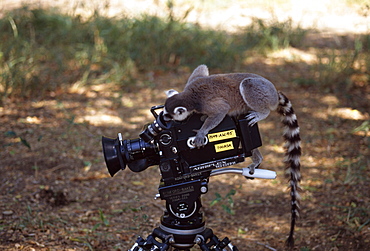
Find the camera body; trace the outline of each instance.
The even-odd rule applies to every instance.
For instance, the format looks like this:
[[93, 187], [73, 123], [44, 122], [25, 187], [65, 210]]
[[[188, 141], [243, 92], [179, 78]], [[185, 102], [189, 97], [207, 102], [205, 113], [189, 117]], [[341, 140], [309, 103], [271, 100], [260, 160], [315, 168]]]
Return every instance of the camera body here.
[[193, 148], [192, 141], [196, 134], [195, 130], [201, 127], [205, 119], [203, 115], [199, 114], [193, 114], [185, 121], [177, 122], [173, 120], [168, 130], [163, 130], [158, 136], [158, 146], [160, 158], [159, 166], [162, 176], [162, 181], [165, 185], [169, 185], [190, 180], [208, 178], [213, 169], [219, 168], [236, 164], [244, 161], [245, 157], [251, 156], [251, 150], [257, 147], [261, 146], [261, 140], [259, 135], [257, 126], [251, 127], [248, 126], [248, 121], [244, 119], [236, 120], [228, 116], [215, 128], [209, 132], [204, 139], [205, 143], [204, 147], [198, 148]]
[[162, 111], [158, 115], [156, 111], [164, 106], [153, 106], [151, 111], [156, 120], [151, 124], [140, 134], [140, 138], [129, 140], [123, 140], [121, 134], [115, 139], [102, 137], [103, 150], [105, 159], [109, 172], [112, 176], [127, 165], [131, 171], [140, 172], [153, 165], [159, 165], [162, 177], [162, 181], [165, 185], [169, 185], [199, 179], [208, 178], [213, 169], [224, 167], [236, 164], [244, 161], [246, 157], [252, 156], [250, 151], [262, 145], [257, 123], [253, 126], [248, 126], [248, 121], [243, 115], [237, 118], [226, 116], [221, 123], [209, 132], [205, 138], [205, 145], [200, 148], [195, 148], [192, 143], [196, 133], [196, 129], [201, 127], [205, 119], [204, 115], [195, 113], [190, 116], [184, 121], [171, 121], [165, 122]]

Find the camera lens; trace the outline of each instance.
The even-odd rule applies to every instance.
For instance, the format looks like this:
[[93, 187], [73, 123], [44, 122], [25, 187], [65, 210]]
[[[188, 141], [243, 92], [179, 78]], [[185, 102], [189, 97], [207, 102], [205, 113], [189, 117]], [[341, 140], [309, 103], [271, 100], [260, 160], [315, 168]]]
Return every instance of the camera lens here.
[[125, 140], [125, 144], [127, 149], [127, 154], [130, 161], [132, 161], [142, 159], [156, 154], [156, 148], [154, 144], [152, 144], [148, 143], [141, 139], [136, 139], [132, 140]]
[[106, 164], [109, 172], [112, 177], [121, 169], [125, 169], [126, 165], [131, 169], [129, 170], [136, 172], [140, 172], [151, 166], [159, 163], [159, 157], [157, 153], [157, 148], [155, 144], [149, 143], [140, 138], [132, 140], [125, 140], [123, 141], [118, 138], [114, 139], [103, 137], [102, 138], [103, 151]]

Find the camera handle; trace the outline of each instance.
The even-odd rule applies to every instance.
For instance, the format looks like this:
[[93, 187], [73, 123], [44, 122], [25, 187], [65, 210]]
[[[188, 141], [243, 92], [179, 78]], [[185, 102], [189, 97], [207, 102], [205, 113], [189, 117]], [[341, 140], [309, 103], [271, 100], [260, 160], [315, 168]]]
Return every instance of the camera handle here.
[[230, 173], [241, 174], [247, 178], [252, 178], [271, 179], [275, 179], [276, 177], [276, 172], [270, 170], [262, 169], [255, 169], [255, 170], [254, 174], [250, 174], [250, 170], [247, 166], [246, 168], [227, 168], [215, 169], [211, 171], [211, 175], [209, 176], [213, 176]]

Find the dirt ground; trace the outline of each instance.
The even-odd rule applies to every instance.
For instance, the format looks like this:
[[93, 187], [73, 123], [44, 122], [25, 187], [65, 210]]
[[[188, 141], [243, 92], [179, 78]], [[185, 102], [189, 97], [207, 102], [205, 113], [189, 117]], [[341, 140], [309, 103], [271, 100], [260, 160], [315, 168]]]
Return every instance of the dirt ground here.
[[[125, 139], [137, 138], [144, 125], [154, 120], [149, 110], [151, 106], [162, 104], [165, 99], [164, 90], [174, 88], [181, 90], [192, 69], [182, 68], [175, 72], [154, 72], [141, 76], [137, 86], [123, 92], [115, 84], [89, 85], [81, 86], [77, 83], [72, 88], [51, 93], [43, 100], [7, 100], [0, 109], [0, 250], [126, 250], [132, 246], [138, 235], [146, 237], [157, 226], [164, 209], [164, 202], [152, 199], [157, 192], [160, 177], [157, 165], [139, 173], [133, 173], [128, 170], [120, 171], [113, 179], [108, 174], [102, 153], [101, 136], [115, 137], [120, 131]], [[302, 147], [302, 183], [301, 216], [297, 224], [295, 250], [368, 250], [370, 245], [370, 144], [368, 134], [352, 131], [369, 119], [370, 103], [370, 86], [360, 81], [339, 90], [329, 91], [315, 86], [299, 85], [294, 81], [297, 77], [310, 79], [309, 62], [303, 60], [313, 46], [320, 46], [328, 37], [316, 34], [310, 47], [283, 50], [268, 57], [254, 57], [246, 63], [246, 71], [260, 74], [273, 81], [292, 101], [301, 127]], [[240, 250], [282, 250], [289, 231], [290, 213], [290, 200], [284, 175], [282, 131], [278, 115], [274, 113], [259, 125], [263, 143], [261, 148], [264, 158], [261, 168], [277, 171], [278, 177], [274, 180], [247, 180], [239, 175], [223, 175], [210, 178], [209, 192], [202, 197], [208, 227], [212, 228], [219, 238], [229, 237]], [[209, 206], [216, 197], [217, 192], [225, 199], [215, 205]], [[236, 193], [230, 202], [225, 196], [234, 189]], [[224, 207], [233, 209], [233, 214], [225, 212]], [[247, 167], [248, 160], [237, 167]], [[338, 44], [338, 40], [334, 38], [333, 43]]]

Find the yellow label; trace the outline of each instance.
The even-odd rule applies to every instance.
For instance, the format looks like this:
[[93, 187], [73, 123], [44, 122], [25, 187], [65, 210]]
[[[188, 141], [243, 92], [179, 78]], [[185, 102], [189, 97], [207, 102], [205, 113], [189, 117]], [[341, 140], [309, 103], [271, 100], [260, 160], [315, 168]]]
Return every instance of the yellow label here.
[[210, 142], [211, 142], [223, 140], [227, 139], [234, 138], [236, 137], [236, 133], [235, 130], [227, 130], [229, 131], [225, 131], [214, 133], [208, 134], [209, 143]]
[[220, 152], [234, 149], [233, 144], [233, 143], [234, 142], [231, 141], [227, 142], [213, 145], [215, 146], [215, 150], [216, 152]]

